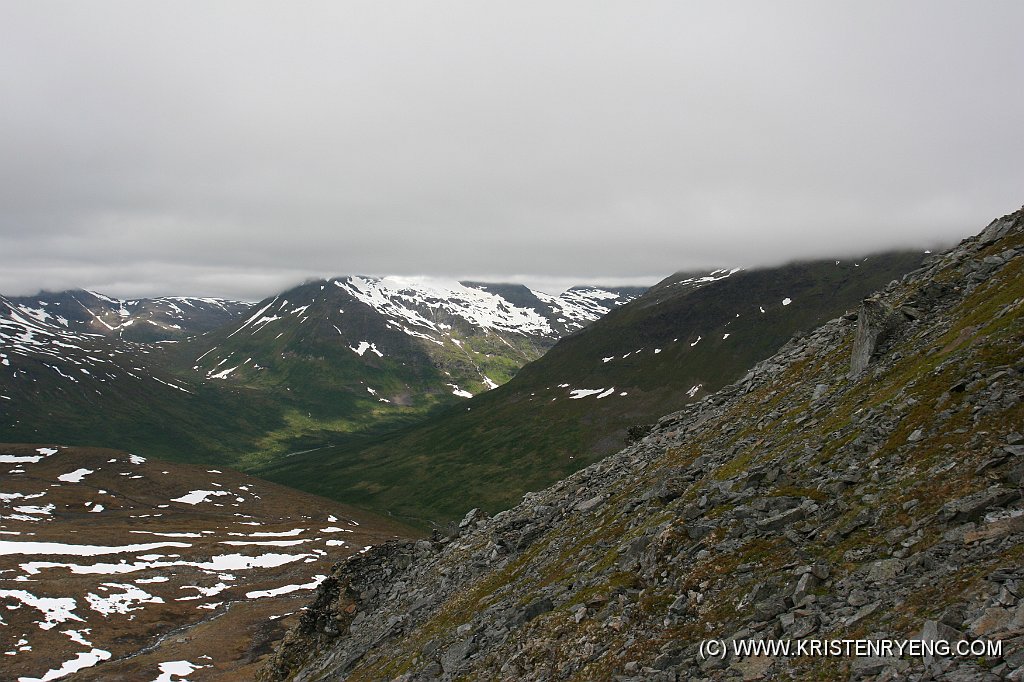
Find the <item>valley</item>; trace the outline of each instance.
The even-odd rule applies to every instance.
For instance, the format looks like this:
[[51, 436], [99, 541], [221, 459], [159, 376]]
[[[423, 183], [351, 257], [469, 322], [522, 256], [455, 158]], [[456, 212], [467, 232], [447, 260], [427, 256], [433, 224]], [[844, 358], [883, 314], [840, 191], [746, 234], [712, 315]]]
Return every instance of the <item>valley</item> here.
[[862, 298], [921, 264], [923, 253], [902, 252], [844, 261], [828, 260], [750, 271], [736, 270], [672, 275], [627, 305], [617, 307], [584, 328], [559, 340], [547, 353], [522, 367], [510, 381], [469, 401], [436, 411], [422, 420], [373, 438], [355, 439], [292, 457], [275, 459], [253, 470], [270, 479], [323, 495], [332, 495], [381, 513], [387, 511], [419, 527], [442, 527], [474, 506], [494, 513], [511, 505], [526, 492], [539, 490], [623, 447], [631, 425], [649, 426], [666, 412], [699, 400], [743, 376], [755, 363], [771, 355], [791, 338], [857, 306]]

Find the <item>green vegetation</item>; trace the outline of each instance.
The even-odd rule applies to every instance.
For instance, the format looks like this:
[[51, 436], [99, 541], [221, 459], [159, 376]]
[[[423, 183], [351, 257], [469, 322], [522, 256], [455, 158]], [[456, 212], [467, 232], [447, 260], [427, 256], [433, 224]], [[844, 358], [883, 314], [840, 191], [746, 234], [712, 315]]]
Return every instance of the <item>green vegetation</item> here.
[[[260, 465], [255, 472], [272, 480], [378, 511], [421, 526], [442, 525], [476, 506], [493, 513], [513, 505], [525, 491], [540, 489], [621, 448], [631, 427], [649, 422], [742, 377], [754, 363], [772, 354], [798, 330], [808, 330], [858, 304], [861, 298], [919, 264], [920, 254], [900, 254], [869, 258], [858, 265], [824, 262], [742, 273], [695, 290], [665, 282], [631, 304], [620, 308], [578, 333], [563, 339], [543, 357], [523, 367], [511, 381], [470, 401], [434, 411], [427, 419], [373, 439], [352, 439], [321, 450]], [[569, 399], [570, 389], [616, 389], [606, 398]]]

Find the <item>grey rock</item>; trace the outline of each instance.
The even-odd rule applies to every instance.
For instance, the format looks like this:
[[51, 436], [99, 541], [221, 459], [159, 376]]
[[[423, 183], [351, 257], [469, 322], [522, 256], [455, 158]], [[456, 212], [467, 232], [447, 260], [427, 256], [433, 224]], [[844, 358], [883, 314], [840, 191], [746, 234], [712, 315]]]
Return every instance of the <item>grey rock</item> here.
[[864, 371], [872, 360], [880, 345], [896, 332], [899, 327], [902, 317], [896, 314], [891, 307], [884, 303], [877, 297], [870, 297], [863, 300], [858, 312], [857, 329], [852, 352], [850, 374], [851, 378], [856, 377]]
[[897, 558], [876, 561], [872, 564], [868, 572], [867, 579], [873, 582], [888, 582], [905, 571], [907, 565], [904, 560]]
[[600, 505], [604, 500], [604, 496], [600, 494], [589, 499], [579, 503], [575, 506], [575, 510], [584, 513], [591, 511]]
[[479, 648], [472, 637], [464, 640], [457, 642], [448, 648], [440, 658], [440, 664], [444, 672], [448, 674], [455, 673], [461, 666], [462, 662]]

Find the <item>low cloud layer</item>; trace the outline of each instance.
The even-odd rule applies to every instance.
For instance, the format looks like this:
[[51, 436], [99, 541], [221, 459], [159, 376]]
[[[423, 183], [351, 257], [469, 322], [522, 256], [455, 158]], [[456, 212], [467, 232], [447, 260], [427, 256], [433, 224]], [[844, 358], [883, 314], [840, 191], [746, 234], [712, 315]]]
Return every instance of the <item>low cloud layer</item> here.
[[310, 277], [344, 274], [413, 274], [533, 282], [550, 289], [576, 282], [650, 283], [680, 268], [773, 264], [798, 258], [864, 253], [897, 247], [927, 248], [960, 239], [1024, 203], [1022, 66], [1024, 5], [1015, 2], [787, 3], [733, 2], [442, 2], [174, 3], [132, 2], [5, 3], [0, 9], [0, 118], [0, 292], [10, 294], [83, 286], [122, 296], [193, 294], [257, 299]]

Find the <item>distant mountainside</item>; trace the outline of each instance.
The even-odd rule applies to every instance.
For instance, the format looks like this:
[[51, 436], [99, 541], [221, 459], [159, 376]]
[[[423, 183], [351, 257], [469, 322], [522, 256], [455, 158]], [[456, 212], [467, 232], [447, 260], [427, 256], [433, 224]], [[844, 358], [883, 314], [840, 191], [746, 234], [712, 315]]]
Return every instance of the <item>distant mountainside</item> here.
[[398, 524], [354, 509], [230, 471], [158, 461], [120, 451], [56, 446], [0, 444], [0, 648], [3, 680], [53, 680], [76, 671], [75, 680], [145, 680], [183, 678], [193, 668], [201, 680], [234, 674], [236, 679], [253, 679], [252, 667], [297, 616], [301, 605], [338, 558], [411, 532]]
[[556, 298], [515, 285], [472, 284], [403, 278], [346, 277], [304, 284], [255, 305], [212, 299], [165, 298], [123, 301], [83, 290], [0, 300], [0, 425], [8, 438], [29, 441], [52, 439], [84, 445], [121, 447], [157, 456], [247, 467], [290, 453], [348, 440], [369, 438], [420, 418], [439, 406], [456, 403], [508, 380], [524, 363], [541, 355], [561, 336], [579, 328], [635, 296], [639, 291], [577, 287]]
[[354, 276], [307, 283], [260, 302], [245, 320], [188, 344], [189, 351], [199, 352], [194, 368], [213, 379], [280, 383], [301, 364], [314, 363], [319, 384], [345, 385], [362, 394], [367, 378], [383, 378], [388, 385], [377, 401], [409, 404], [423, 395], [448, 394], [459, 396], [485, 391], [507, 381], [523, 363], [540, 356], [559, 338], [590, 323], [642, 293], [642, 289], [612, 291], [590, 287], [576, 287], [555, 298], [520, 285], [471, 283], [396, 277], [375, 278]]
[[921, 264], [921, 252], [882, 254], [852, 261], [820, 261], [752, 271], [719, 271], [709, 274], [681, 273], [668, 278], [632, 302], [618, 307], [580, 331], [564, 337], [542, 357], [524, 366], [510, 382], [427, 420], [370, 440], [354, 441], [272, 462], [258, 470], [275, 481], [398, 515], [413, 523], [443, 522], [463, 514], [465, 504], [493, 511], [509, 506], [522, 492], [541, 488], [620, 448], [630, 426], [649, 424], [666, 411], [679, 408], [739, 378], [758, 361], [772, 354], [794, 335], [856, 306], [861, 298]]
[[250, 307], [250, 303], [215, 298], [169, 297], [122, 300], [85, 290], [55, 292], [42, 292], [36, 296], [13, 297], [0, 300], [0, 314], [9, 319], [12, 312], [39, 322], [48, 322], [69, 331], [114, 336], [132, 341], [149, 342], [179, 339], [221, 327], [242, 314]]
[[263, 396], [201, 381], [163, 362], [164, 350], [174, 342], [146, 343], [127, 340], [116, 334], [98, 334], [88, 331], [89, 321], [76, 322], [50, 310], [72, 306], [41, 305], [37, 307], [0, 297], [0, 431], [6, 439], [25, 442], [52, 441], [97, 446], [118, 446], [148, 455], [225, 464], [253, 447], [255, 435], [282, 422], [277, 407]]
[[[449, 536], [381, 546], [341, 562], [317, 590], [298, 626], [283, 641], [262, 680], [607, 680], [668, 682], [678, 680], [1019, 680], [1024, 678], [1024, 339], [1024, 208], [861, 300], [854, 310], [800, 334], [718, 391], [661, 418], [646, 437], [490, 518], [479, 509], [470, 510]], [[742, 319], [780, 319], [812, 301], [814, 288], [796, 288], [792, 279], [752, 293], [739, 308], [729, 299], [700, 326], [678, 329], [679, 345], [754, 333], [739, 326]], [[586, 356], [593, 367], [606, 366], [600, 353], [626, 348], [653, 356], [648, 340], [631, 338]], [[456, 470], [451, 452], [439, 447], [434, 471], [439, 479]], [[465, 441], [464, 466], [492, 444], [472, 436]], [[646, 304], [643, 298], [606, 319], [608, 329]], [[516, 381], [467, 405], [474, 408], [515, 389]], [[480, 498], [464, 478], [461, 501], [468, 508]], [[565, 388], [608, 386], [611, 376]], [[510, 425], [509, 443], [529, 435]], [[529, 462], [519, 456], [513, 466], [526, 471]], [[557, 405], [568, 397], [552, 388]], [[664, 336], [655, 347], [669, 353]]]

